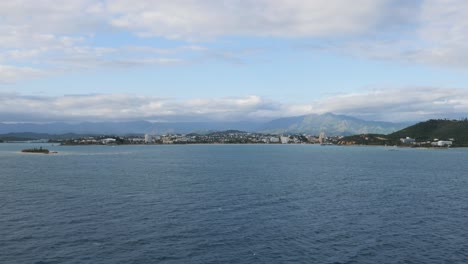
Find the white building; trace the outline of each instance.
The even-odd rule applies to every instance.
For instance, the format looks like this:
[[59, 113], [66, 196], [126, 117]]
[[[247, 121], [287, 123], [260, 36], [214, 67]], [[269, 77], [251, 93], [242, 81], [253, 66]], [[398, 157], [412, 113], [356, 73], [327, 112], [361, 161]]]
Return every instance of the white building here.
[[319, 143], [321, 144], [325, 143], [326, 139], [327, 139], [325, 133], [323, 132], [321, 132], [318, 139]]
[[281, 140], [277, 137], [270, 137], [269, 141], [271, 142], [269, 143], [279, 143], [280, 141]]
[[401, 138], [400, 141], [404, 144], [410, 144], [415, 143], [415, 139], [408, 137], [404, 138]]
[[144, 142], [144, 139], [140, 138], [134, 138], [130, 139], [130, 140], [135, 143], [139, 143]]
[[111, 144], [116, 142], [116, 139], [112, 138], [105, 138], [107, 139], [102, 139], [101, 143], [102, 142], [104, 144]]
[[288, 144], [290, 140], [290, 138], [286, 136], [281, 136], [280, 139], [281, 143], [284, 144]]
[[145, 134], [144, 139], [145, 143], [151, 143], [152, 141], [152, 136], [148, 134]]
[[448, 147], [452, 145], [452, 141], [445, 141], [441, 140], [437, 142], [436, 142], [438, 147], [443, 147], [447, 146]]

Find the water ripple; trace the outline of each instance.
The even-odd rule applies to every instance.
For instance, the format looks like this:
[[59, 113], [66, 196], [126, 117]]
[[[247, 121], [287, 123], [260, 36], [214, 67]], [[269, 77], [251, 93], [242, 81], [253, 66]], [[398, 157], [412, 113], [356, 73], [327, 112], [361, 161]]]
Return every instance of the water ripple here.
[[468, 228], [466, 224], [468, 205], [468, 150], [444, 151], [402, 150], [395, 154], [379, 148], [322, 148], [313, 146], [175, 146], [106, 148], [102, 147], [64, 147], [61, 154], [54, 157], [16, 154], [11, 151], [12, 145], [8, 145], [0, 154], [0, 263], [468, 263]]

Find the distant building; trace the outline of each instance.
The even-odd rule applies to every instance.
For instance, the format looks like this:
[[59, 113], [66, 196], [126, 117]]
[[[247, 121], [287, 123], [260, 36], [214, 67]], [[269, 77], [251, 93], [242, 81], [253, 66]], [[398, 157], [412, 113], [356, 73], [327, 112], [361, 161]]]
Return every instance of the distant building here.
[[313, 143], [317, 143], [319, 142], [319, 138], [312, 136], [308, 135], [310, 136], [306, 136], [306, 137], [308, 141], [308, 142]]
[[415, 143], [415, 139], [413, 138], [408, 137], [404, 138], [401, 138], [400, 141], [404, 144], [410, 144]]
[[325, 143], [326, 139], [326, 136], [324, 132], [321, 132], [318, 139], [319, 143], [321, 144]]
[[148, 134], [145, 134], [144, 139], [145, 143], [151, 143], [152, 141], [152, 136]]
[[280, 142], [280, 138], [278, 137], [270, 137], [269, 140], [270, 143], [279, 143]]
[[445, 141], [441, 140], [433, 143], [436, 143], [436, 146], [441, 147], [448, 147], [452, 145], [452, 141]]
[[137, 143], [141, 143], [145, 141], [144, 139], [140, 138], [130, 138], [132, 139], [128, 139], [132, 142]]
[[284, 144], [288, 144], [290, 139], [289, 137], [285, 136], [281, 136], [280, 139], [281, 143]]
[[174, 142], [174, 138], [172, 136], [168, 135], [164, 136], [162, 136], [161, 139], [162, 143], [165, 144], [173, 144]]
[[101, 142], [104, 144], [111, 144], [116, 142], [116, 139], [112, 138], [104, 138], [106, 139], [102, 139]]

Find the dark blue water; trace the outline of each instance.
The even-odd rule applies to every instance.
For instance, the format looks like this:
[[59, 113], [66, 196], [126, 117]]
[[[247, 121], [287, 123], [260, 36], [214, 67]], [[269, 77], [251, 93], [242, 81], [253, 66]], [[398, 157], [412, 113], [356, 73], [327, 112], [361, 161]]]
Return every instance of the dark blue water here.
[[325, 147], [309, 145], [223, 145], [82, 147], [49, 147], [60, 152], [56, 155], [30, 154], [17, 153], [26, 146], [17, 144], [0, 144], [0, 263], [468, 263], [468, 149], [435, 150], [409, 149], [390, 151], [382, 147]]

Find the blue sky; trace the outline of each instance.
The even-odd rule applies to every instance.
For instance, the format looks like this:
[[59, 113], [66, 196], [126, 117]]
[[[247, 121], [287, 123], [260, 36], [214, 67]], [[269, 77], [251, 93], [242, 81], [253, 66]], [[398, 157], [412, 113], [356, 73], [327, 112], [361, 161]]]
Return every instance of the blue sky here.
[[432, 118], [468, 116], [468, 18], [468, 3], [458, 0], [391, 1], [387, 0], [317, 0], [313, 1], [297, 0], [150, 0], [144, 1], [116, 0], [112, 1], [72, 0], [61, 3], [51, 0], [12, 0], [0, 3], [0, 122], [17, 122], [137, 120], [190, 121], [195, 120], [267, 120], [279, 117], [329, 112], [376, 120], [395, 121], [422, 120]]

